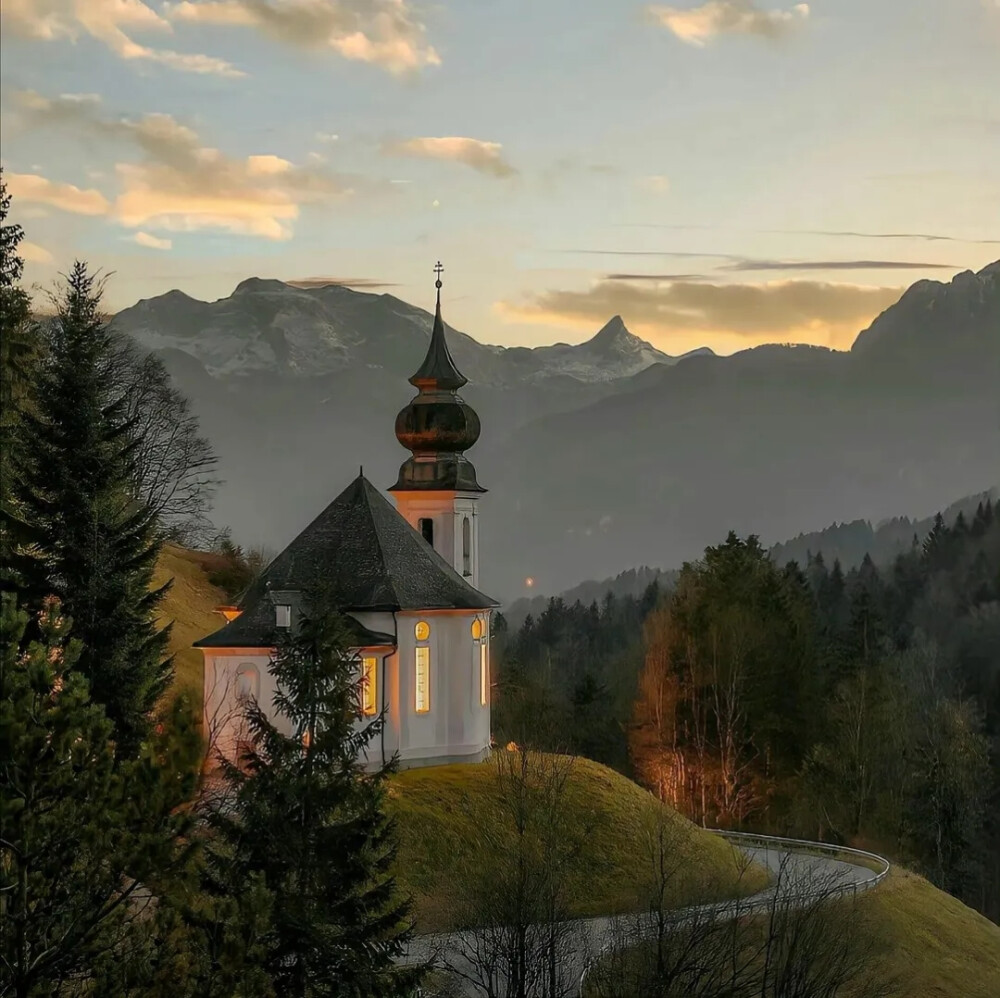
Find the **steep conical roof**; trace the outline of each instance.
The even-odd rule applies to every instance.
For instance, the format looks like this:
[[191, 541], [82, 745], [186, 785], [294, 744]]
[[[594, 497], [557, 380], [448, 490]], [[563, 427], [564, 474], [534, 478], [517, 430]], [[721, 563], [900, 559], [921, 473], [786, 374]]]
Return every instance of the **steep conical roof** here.
[[440, 290], [442, 283], [439, 277], [436, 282], [437, 294], [436, 308], [431, 337], [426, 356], [415, 374], [408, 379], [410, 383], [419, 389], [428, 390], [456, 391], [467, 384], [467, 380], [458, 370], [448, 348], [441, 312]]
[[277, 556], [239, 602], [243, 613], [217, 632], [196, 643], [196, 647], [269, 647], [273, 640], [275, 602], [298, 602], [294, 597], [321, 582], [338, 608], [343, 611], [380, 611], [450, 609], [476, 610], [497, 607], [499, 603], [472, 587], [421, 537], [362, 473]]

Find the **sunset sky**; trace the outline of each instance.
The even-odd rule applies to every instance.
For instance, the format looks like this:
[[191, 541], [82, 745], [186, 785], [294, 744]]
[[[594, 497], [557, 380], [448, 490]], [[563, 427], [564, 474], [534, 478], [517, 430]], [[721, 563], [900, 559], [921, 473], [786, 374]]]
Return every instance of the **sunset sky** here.
[[908, 285], [923, 277], [942, 279], [1000, 258], [1000, 0], [676, 0], [670, 5], [607, 0], [186, 0], [4, 0], [2, 8], [2, 162], [26, 238], [27, 279], [47, 287], [76, 255], [113, 274], [106, 297], [113, 310], [176, 287], [203, 300], [224, 297], [245, 277], [330, 278], [431, 306], [434, 261], [443, 260], [448, 321], [482, 341], [524, 345], [586, 339], [617, 311], [632, 330], [673, 354], [704, 344], [724, 353], [760, 342], [796, 340], [843, 347]]

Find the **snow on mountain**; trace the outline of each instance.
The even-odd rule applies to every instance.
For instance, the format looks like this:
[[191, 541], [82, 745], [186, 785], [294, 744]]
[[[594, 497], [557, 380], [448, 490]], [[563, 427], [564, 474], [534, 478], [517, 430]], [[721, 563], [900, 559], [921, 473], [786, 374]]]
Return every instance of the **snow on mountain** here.
[[[385, 369], [406, 376], [419, 362], [430, 336], [432, 315], [391, 295], [361, 292], [335, 285], [301, 289], [279, 281], [253, 278], [242, 281], [230, 296], [211, 303], [198, 301], [177, 290], [140, 302], [116, 315], [114, 325], [152, 351], [180, 351], [198, 360], [213, 378], [270, 373], [292, 378], [325, 375], [358, 365]], [[533, 348], [484, 345], [449, 326], [449, 345], [461, 370], [474, 382], [498, 385], [560, 377], [591, 383], [627, 378], [655, 364], [672, 364], [678, 361], [628, 331], [620, 316], [615, 316], [591, 339], [575, 346], [563, 343]], [[712, 353], [706, 347], [696, 353]]]

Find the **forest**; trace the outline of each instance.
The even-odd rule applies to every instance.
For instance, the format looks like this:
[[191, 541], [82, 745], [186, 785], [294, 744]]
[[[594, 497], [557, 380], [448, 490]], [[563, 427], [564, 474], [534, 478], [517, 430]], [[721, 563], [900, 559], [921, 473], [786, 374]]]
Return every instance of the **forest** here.
[[754, 537], [729, 537], [683, 568], [669, 590], [653, 581], [639, 597], [610, 594], [588, 605], [552, 598], [544, 611], [511, 631], [502, 616], [495, 621], [496, 737], [541, 748], [576, 752], [615, 767], [636, 779], [701, 824], [868, 845], [913, 868], [995, 921], [1000, 920], [1000, 504], [986, 500], [949, 523], [939, 514], [925, 539], [882, 565], [868, 556], [847, 572], [818, 555], [780, 567]]

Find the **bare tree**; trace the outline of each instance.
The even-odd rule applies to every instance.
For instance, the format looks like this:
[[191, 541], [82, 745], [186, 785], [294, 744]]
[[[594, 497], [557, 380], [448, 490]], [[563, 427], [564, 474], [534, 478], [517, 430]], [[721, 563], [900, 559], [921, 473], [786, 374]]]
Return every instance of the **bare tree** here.
[[568, 820], [566, 802], [567, 785], [573, 770], [573, 758], [516, 750], [494, 753], [496, 795], [489, 814], [480, 815], [481, 840], [458, 872], [454, 885], [456, 914], [469, 929], [451, 935], [441, 954], [441, 964], [485, 998], [568, 998], [576, 993], [587, 944], [586, 924], [569, 919], [568, 871], [589, 831]]
[[210, 526], [208, 518], [216, 488], [220, 483], [217, 473], [217, 457], [207, 439], [201, 435], [197, 418], [191, 411], [189, 400], [177, 389], [159, 358], [144, 352], [128, 337], [118, 335], [107, 375], [112, 394], [125, 399], [124, 414], [129, 435], [135, 444], [133, 477], [136, 493], [155, 515], [166, 537], [187, 543], [197, 543], [208, 539]]

